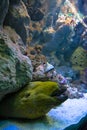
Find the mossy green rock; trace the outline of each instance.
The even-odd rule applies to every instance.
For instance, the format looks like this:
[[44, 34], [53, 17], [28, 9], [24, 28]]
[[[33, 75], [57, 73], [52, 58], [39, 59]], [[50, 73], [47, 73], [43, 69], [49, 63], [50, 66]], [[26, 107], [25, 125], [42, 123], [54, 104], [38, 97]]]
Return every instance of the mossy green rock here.
[[74, 52], [71, 57], [71, 61], [73, 68], [81, 71], [82, 70], [87, 67], [87, 53], [82, 47], [78, 47]]
[[14, 94], [10, 95], [9, 95], [2, 100], [0, 104], [0, 115], [1, 117], [5, 117], [22, 118], [34, 119], [44, 116], [48, 111], [49, 113], [50, 109], [54, 107], [59, 105], [67, 99], [67, 96], [63, 94], [61, 94], [65, 92], [65, 89], [60, 89], [57, 83], [55, 82], [48, 81], [44, 82], [40, 82], [38, 81], [36, 82], [32, 82], [28, 85], [26, 86], [28, 87], [23, 88], [18, 92]]

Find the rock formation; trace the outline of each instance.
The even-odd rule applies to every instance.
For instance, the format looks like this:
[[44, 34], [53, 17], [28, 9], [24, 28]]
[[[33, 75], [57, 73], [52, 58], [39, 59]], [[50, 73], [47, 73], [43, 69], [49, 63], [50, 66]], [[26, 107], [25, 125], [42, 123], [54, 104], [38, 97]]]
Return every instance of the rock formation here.
[[10, 93], [16, 91], [20, 88], [27, 84], [31, 79], [32, 77], [32, 68], [30, 59], [26, 56], [23, 55], [20, 50], [18, 45], [17, 45], [11, 41], [9, 37], [5, 34], [6, 33], [0, 32], [0, 99], [5, 95], [8, 93]]
[[85, 50], [81, 47], [78, 47], [74, 52], [71, 57], [71, 61], [72, 65], [74, 68], [74, 69], [79, 70], [80, 70], [80, 71], [85, 69], [87, 66], [87, 54]]
[[[32, 37], [33, 35], [32, 40], [34, 37], [35, 30], [33, 32], [32, 28], [29, 27], [33, 26], [35, 28], [36, 24], [36, 22], [38, 22], [37, 27], [38, 25], [41, 27], [40, 34], [45, 24], [47, 27], [48, 20], [50, 16], [51, 19], [51, 15], [50, 11], [52, 12], [52, 7], [53, 9], [56, 5], [56, 10], [59, 6], [60, 4], [61, 6], [62, 1], [51, 1], [50, 3], [50, 0], [44, 1], [35, 0], [31, 1], [25, 0], [4, 0], [2, 1], [0, 0], [0, 101], [6, 95], [17, 91], [21, 88], [25, 86], [32, 80], [32, 67], [31, 62], [28, 56], [25, 55], [27, 55], [26, 50], [27, 44], [31, 43], [29, 42], [30, 34]], [[44, 56], [39, 54], [39, 50], [42, 48], [35, 48], [37, 53], [36, 58], [38, 64], [40, 64], [39, 61], [41, 60], [43, 62], [46, 60]], [[46, 112], [45, 112], [39, 116], [46, 114], [44, 113], [48, 112], [52, 107], [51, 105], [50, 109], [47, 108]], [[46, 19], [44, 18], [44, 14], [47, 13]], [[55, 9], [54, 11], [54, 15], [56, 11]], [[55, 85], [51, 86], [55, 88]], [[61, 102], [58, 101], [59, 105]], [[21, 113], [19, 117], [23, 116], [21, 115]], [[48, 17], [49, 12], [50, 14]], [[59, 9], [57, 10], [58, 12], [59, 10]], [[28, 25], [31, 24], [31, 26]], [[35, 40], [34, 44], [36, 42]], [[39, 56], [39, 57], [37, 56], [38, 54]], [[38, 18], [37, 16], [38, 14]], [[43, 60], [44, 57], [44, 61]]]
[[26, 7], [22, 1], [22, 0], [18, 1], [11, 1], [10, 3], [8, 12], [5, 19], [4, 24], [10, 26], [15, 29], [15, 30], [21, 37], [25, 45], [27, 43], [27, 39], [29, 36], [29, 26], [30, 18], [27, 11]]
[[[62, 64], [62, 65], [66, 65], [66, 63], [71, 66], [70, 62], [70, 58], [71, 56], [71, 60], [72, 66], [78, 67], [81, 69], [86, 69], [87, 65], [87, 52], [86, 54], [87, 48], [87, 30], [86, 30], [84, 25], [82, 24], [84, 23], [87, 24], [87, 19], [83, 20], [83, 23], [82, 23], [76, 15], [74, 18], [75, 12], [74, 13], [73, 10], [67, 7], [67, 12], [64, 10], [67, 14], [69, 16], [66, 16], [66, 13], [64, 17], [65, 21], [61, 22], [60, 23], [61, 16], [59, 19], [59, 13], [63, 15], [62, 11], [59, 11], [64, 9], [60, 6], [66, 1], [64, 0], [0, 0], [0, 100], [5, 96], [10, 93], [17, 91], [21, 88], [26, 86], [32, 79], [32, 71], [34, 72], [36, 68], [41, 67], [41, 63], [47, 62], [46, 57], [42, 54], [40, 53], [42, 49], [40, 46], [36, 47], [33, 46], [38, 44], [42, 46], [43, 44], [43, 51], [46, 56], [48, 56], [48, 60], [52, 55], [52, 62], [57, 62], [57, 67]], [[25, 113], [22, 114], [24, 107], [26, 106], [27, 100], [26, 101], [21, 103], [25, 103], [21, 111], [21, 107], [16, 111], [14, 111], [19, 113], [18, 117], [35, 118], [42, 116], [43, 115], [48, 112], [52, 107], [52, 106], [48, 109], [47, 107], [45, 113], [43, 108], [40, 109], [44, 112], [43, 113], [38, 112], [37, 108], [33, 105], [32, 110], [34, 107], [37, 111], [37, 113], [36, 117], [34, 117], [36, 111], [34, 111], [34, 115], [33, 116], [33, 112], [31, 117], [29, 116]], [[16, 98], [20, 99], [20, 93], [25, 92], [24, 88], [18, 94], [19, 97], [17, 97], [17, 94], [13, 94], [12, 101], [15, 100], [16, 103], [14, 109], [17, 107], [21, 100], [17, 102]], [[84, 8], [87, 4], [86, 0], [79, 0], [83, 3], [81, 3]], [[24, 96], [23, 99], [30, 97], [30, 95]], [[87, 12], [85, 7], [83, 13], [85, 14]], [[38, 95], [36, 92], [35, 99], [37, 99]], [[50, 101], [48, 100], [47, 99], [46, 106], [49, 101], [49, 105], [50, 105]], [[75, 19], [77, 21], [79, 20], [79, 23], [75, 23]], [[84, 74], [85, 76], [83, 77], [86, 77], [86, 70]], [[46, 95], [46, 90], [44, 95], [49, 96], [49, 94]], [[45, 103], [41, 105], [44, 108]], [[51, 86], [49, 86], [55, 88], [55, 85]], [[71, 4], [72, 6], [72, 0], [70, 0]], [[28, 53], [27, 54], [27, 49], [29, 49]], [[12, 117], [14, 117], [13, 113], [12, 112]], [[35, 79], [38, 73], [35, 73], [36, 75]], [[5, 99], [2, 103], [3, 105], [4, 103]], [[9, 110], [7, 114], [11, 114], [9, 112]], [[29, 92], [30, 92], [31, 87], [29, 86], [30, 87]], [[36, 100], [34, 101], [38, 104]], [[34, 81], [34, 77], [33, 75], [33, 79]], [[42, 86], [42, 82], [40, 85]], [[51, 97], [52, 99], [53, 101], [53, 97]], [[10, 99], [8, 99], [9, 103]], [[40, 76], [39, 81], [41, 78]], [[66, 7], [66, 2], [65, 5]], [[32, 61], [32, 66], [31, 64]], [[33, 70], [32, 68], [33, 65]]]
[[67, 97], [64, 93], [66, 89], [62, 88], [59, 88], [58, 84], [56, 82], [52, 82], [48, 81], [46, 82], [34, 82], [28, 83], [30, 84], [26, 87], [22, 89], [18, 92], [14, 94], [8, 96], [0, 102], [0, 116], [5, 117], [22, 118], [35, 119], [43, 116], [52, 108], [58, 105], [59, 105], [67, 99]]

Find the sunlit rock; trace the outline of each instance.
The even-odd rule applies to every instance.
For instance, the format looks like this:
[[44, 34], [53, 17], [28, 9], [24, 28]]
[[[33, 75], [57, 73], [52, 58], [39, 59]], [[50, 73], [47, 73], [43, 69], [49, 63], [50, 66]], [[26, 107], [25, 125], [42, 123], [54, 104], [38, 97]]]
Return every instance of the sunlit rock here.
[[21, 53], [25, 55], [26, 53], [26, 47], [23, 43], [23, 42], [22, 38], [18, 35], [14, 29], [9, 26], [4, 26], [3, 30], [4, 32], [5, 33], [6, 33], [14, 44], [19, 45], [19, 46]]

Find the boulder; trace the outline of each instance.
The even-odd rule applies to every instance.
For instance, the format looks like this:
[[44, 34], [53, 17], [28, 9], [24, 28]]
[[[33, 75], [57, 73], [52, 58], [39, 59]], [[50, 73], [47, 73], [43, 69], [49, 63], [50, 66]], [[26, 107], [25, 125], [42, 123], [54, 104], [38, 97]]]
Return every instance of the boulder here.
[[[51, 41], [53, 37], [54, 34], [52, 33], [53, 32], [57, 30], [54, 30], [55, 26], [56, 26], [56, 22], [58, 18], [58, 13], [59, 15], [60, 8], [63, 4], [65, 0], [53, 0], [55, 1], [51, 0], [32, 0], [26, 1], [28, 0], [23, 0], [27, 8], [28, 12], [29, 15], [31, 19], [29, 29], [30, 27], [30, 36], [29, 36], [31, 43], [36, 43], [43, 44]], [[49, 31], [53, 31], [50, 33]], [[51, 26], [52, 28], [52, 29], [50, 28]], [[31, 38], [32, 36], [32, 40]]]
[[48, 81], [42, 82], [38, 81], [36, 82], [32, 82], [30, 83], [25, 87], [14, 94], [9, 95], [0, 102], [0, 116], [3, 117], [21, 118], [34, 119], [39, 118], [43, 116], [52, 108], [59, 105], [64, 102], [67, 98], [67, 96], [63, 93], [67, 90], [64, 88], [60, 88], [57, 82]]
[[4, 26], [3, 30], [5, 34], [6, 33], [7, 34], [13, 43], [19, 45], [20, 49], [20, 51], [23, 52], [21, 53], [25, 55], [26, 53], [26, 47], [23, 43], [23, 42], [22, 38], [18, 35], [14, 29], [9, 26]]
[[[72, 48], [70, 48], [71, 42], [69, 41], [71, 40], [66, 37], [70, 37], [71, 33], [71, 29], [70, 26], [66, 25], [62, 25], [62, 27], [55, 31], [56, 32], [51, 33], [53, 37], [52, 36], [52, 40], [50, 37], [49, 40], [51, 39], [51, 41], [48, 42], [44, 45], [43, 52], [45, 55], [48, 55], [54, 52], [56, 52], [53, 54], [57, 56], [57, 58], [61, 59], [61, 55], [63, 55], [65, 60], [68, 58], [66, 57], [69, 57], [70, 54], [71, 56]], [[49, 34], [50, 32], [51, 31], [53, 30], [48, 30]], [[69, 55], [67, 56], [67, 52]], [[46, 36], [48, 36], [47, 34]]]
[[23, 55], [20, 50], [18, 45], [14, 44], [6, 34], [2, 32], [0, 32], [0, 99], [8, 93], [10, 93], [16, 91], [20, 88], [27, 84], [32, 78], [32, 67], [30, 59], [26, 56]]
[[16, 30], [16, 31], [21, 37], [25, 45], [27, 43], [27, 39], [29, 36], [29, 28], [30, 18], [27, 11], [26, 7], [22, 0], [18, 1], [17, 0], [15, 1], [10, 1], [9, 9], [4, 22], [4, 25], [6, 25], [10, 26]]
[[35, 22], [42, 20], [44, 16], [44, 13], [39, 9], [34, 7], [30, 7], [29, 9], [28, 7], [28, 12], [32, 21], [37, 21]]
[[85, 50], [81, 47], [79, 46], [73, 53], [70, 60], [71, 60], [72, 66], [75, 70], [79, 70], [80, 71], [84, 70], [87, 66], [87, 54]]

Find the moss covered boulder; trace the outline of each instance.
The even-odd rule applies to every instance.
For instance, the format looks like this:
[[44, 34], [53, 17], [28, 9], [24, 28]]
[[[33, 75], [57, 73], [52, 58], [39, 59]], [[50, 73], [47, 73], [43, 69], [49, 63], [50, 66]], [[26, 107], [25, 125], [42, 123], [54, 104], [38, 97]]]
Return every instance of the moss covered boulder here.
[[72, 67], [76, 70], [82, 71], [83, 70], [87, 67], [87, 53], [83, 48], [79, 46], [74, 52], [71, 57], [71, 59]]
[[15, 94], [9, 95], [2, 100], [0, 104], [0, 115], [1, 117], [5, 117], [22, 118], [35, 119], [44, 116], [48, 111], [49, 113], [50, 109], [54, 107], [59, 105], [67, 99], [67, 96], [63, 93], [65, 92], [65, 88], [60, 89], [60, 88], [56, 82], [52, 82], [48, 81], [42, 82], [36, 81], [38, 82], [32, 82], [24, 88], [23, 88]]

